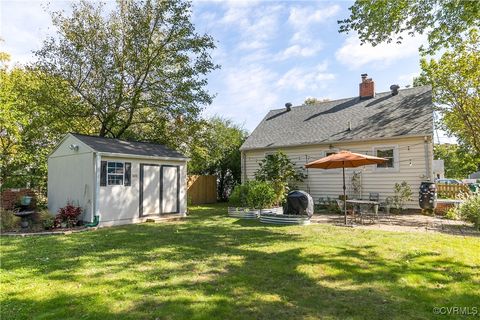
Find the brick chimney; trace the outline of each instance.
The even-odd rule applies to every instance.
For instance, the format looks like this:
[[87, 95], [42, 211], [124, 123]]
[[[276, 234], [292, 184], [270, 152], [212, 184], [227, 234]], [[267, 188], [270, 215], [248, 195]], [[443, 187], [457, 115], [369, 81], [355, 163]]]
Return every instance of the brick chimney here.
[[359, 85], [359, 95], [360, 99], [366, 99], [373, 98], [375, 95], [375, 91], [374, 82], [371, 78], [367, 78], [368, 74], [367, 75], [366, 73], [361, 75], [362, 81]]

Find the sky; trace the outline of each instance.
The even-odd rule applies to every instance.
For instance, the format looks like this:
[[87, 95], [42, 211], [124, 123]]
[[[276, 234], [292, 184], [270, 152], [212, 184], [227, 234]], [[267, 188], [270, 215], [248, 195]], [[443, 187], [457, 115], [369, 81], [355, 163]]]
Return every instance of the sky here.
[[[412, 84], [413, 78], [420, 73], [418, 47], [427, 41], [425, 36], [407, 37], [402, 44], [382, 44], [378, 46], [361, 45], [355, 33], [339, 34], [337, 21], [349, 17], [348, 7], [354, 2], [344, 1], [193, 1], [192, 20], [198, 33], [207, 33], [214, 37], [217, 47], [212, 53], [212, 60], [222, 67], [208, 75], [208, 90], [216, 96], [212, 104], [205, 107], [204, 116], [209, 117], [215, 115], [231, 119], [251, 132], [270, 109], [283, 108], [287, 102], [300, 106], [307, 97], [323, 99], [336, 99], [357, 96], [361, 73], [366, 73], [374, 79], [376, 92], [389, 91], [390, 84], [398, 84], [402, 88]], [[49, 15], [45, 10], [46, 1], [17, 1], [1, 0], [0, 5], [0, 36], [4, 41], [1, 45], [1, 50], [10, 53], [12, 63], [26, 63], [34, 61], [33, 50], [39, 49], [44, 38], [53, 32]], [[68, 11], [70, 2], [52, 0], [49, 5], [54, 10], [64, 9]], [[434, 141], [453, 142], [440, 131]]]

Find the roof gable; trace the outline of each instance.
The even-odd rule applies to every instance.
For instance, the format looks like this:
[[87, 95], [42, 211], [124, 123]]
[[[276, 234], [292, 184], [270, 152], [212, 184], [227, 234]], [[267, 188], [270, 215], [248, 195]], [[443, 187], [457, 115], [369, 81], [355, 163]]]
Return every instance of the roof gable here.
[[118, 139], [94, 136], [85, 135], [74, 133], [70, 134], [91, 148], [95, 151], [99, 152], [116, 154], [127, 155], [131, 155], [151, 157], [174, 158], [183, 159], [187, 158], [180, 152], [170, 149], [163, 145], [154, 143], [130, 141]]
[[292, 108], [289, 112], [285, 109], [271, 110], [242, 145], [241, 150], [282, 147], [298, 145], [319, 144], [340, 141], [345, 141], [419, 135], [433, 135], [433, 106], [430, 86], [423, 86], [401, 90], [393, 97], [390, 92], [378, 93], [375, 98], [361, 100], [356, 97], [324, 102], [311, 106], [300, 106]]

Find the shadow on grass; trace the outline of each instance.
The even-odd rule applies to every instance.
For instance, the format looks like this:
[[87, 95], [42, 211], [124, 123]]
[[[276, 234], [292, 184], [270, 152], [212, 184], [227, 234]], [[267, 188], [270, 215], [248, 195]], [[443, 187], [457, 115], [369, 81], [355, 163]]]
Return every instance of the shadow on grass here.
[[[10, 239], [2, 247], [2, 269], [12, 277], [6, 281], [16, 288], [2, 297], [2, 315], [7, 319], [31, 318], [141, 319], [252, 319], [331, 318], [336, 319], [433, 318], [432, 308], [442, 302], [462, 306], [475, 306], [478, 300], [478, 290], [469, 289], [479, 285], [478, 270], [473, 266], [443, 256], [433, 251], [410, 252], [395, 259], [385, 259], [379, 245], [349, 246], [324, 243], [313, 249], [308, 239], [296, 233], [288, 233], [289, 227], [268, 227], [253, 221], [239, 221], [228, 218], [222, 206], [212, 208], [198, 208], [186, 221], [157, 224], [132, 225], [61, 237]], [[24, 283], [40, 281], [47, 292], [32, 294], [25, 288], [15, 287], [17, 281]], [[55, 288], [56, 284], [72, 286], [78, 290]], [[455, 287], [459, 283], [468, 285]]]

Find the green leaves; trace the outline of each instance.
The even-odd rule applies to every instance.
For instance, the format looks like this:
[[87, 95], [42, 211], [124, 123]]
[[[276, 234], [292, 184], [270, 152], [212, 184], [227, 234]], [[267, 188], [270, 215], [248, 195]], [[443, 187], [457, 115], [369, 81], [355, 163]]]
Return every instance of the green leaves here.
[[420, 0], [416, 1], [404, 0], [363, 0], [355, 2], [350, 8], [350, 17], [339, 21], [339, 32], [357, 32], [362, 43], [369, 43], [374, 46], [384, 42], [394, 42], [401, 43], [406, 35], [410, 36], [427, 33], [428, 37], [429, 48], [422, 48], [423, 53], [432, 54], [443, 48], [451, 48], [461, 43], [470, 29], [480, 25], [480, 1], [440, 0]]
[[422, 59], [421, 61], [422, 73], [417, 81], [432, 86], [434, 103], [442, 116], [442, 121], [443, 129], [457, 137], [461, 143], [467, 146], [471, 146], [476, 152], [480, 154], [480, 52], [480, 44], [478, 30], [472, 29], [465, 40], [453, 50], [446, 51], [438, 60], [430, 59], [432, 60]]
[[97, 133], [101, 136], [123, 137], [140, 136], [148, 136], [151, 141], [165, 140], [164, 135], [170, 136], [169, 123], [175, 121], [179, 116], [194, 118], [198, 117], [203, 106], [212, 102], [212, 96], [204, 89], [207, 82], [205, 75], [218, 67], [210, 59], [209, 51], [215, 47], [213, 39], [208, 35], [197, 34], [190, 20], [190, 3], [186, 1], [150, 1], [118, 1], [116, 7], [108, 13], [101, 4], [84, 1], [74, 4], [70, 15], [60, 12], [52, 12], [52, 20], [59, 34], [45, 41], [42, 49], [36, 52], [39, 66], [50, 74], [64, 78], [80, 100], [87, 106], [99, 123]]
[[288, 189], [289, 184], [301, 181], [305, 178], [304, 173], [296, 169], [292, 161], [281, 151], [277, 151], [276, 153], [266, 156], [259, 164], [259, 168], [255, 173], [255, 179], [261, 181], [266, 181], [272, 183], [273, 186], [277, 195], [276, 204], [280, 204], [284, 199]]
[[464, 146], [460, 146], [452, 144], [434, 145], [434, 155], [435, 159], [444, 159], [445, 177], [456, 179], [465, 179], [470, 174], [475, 172], [480, 169], [480, 154], [476, 154]]

